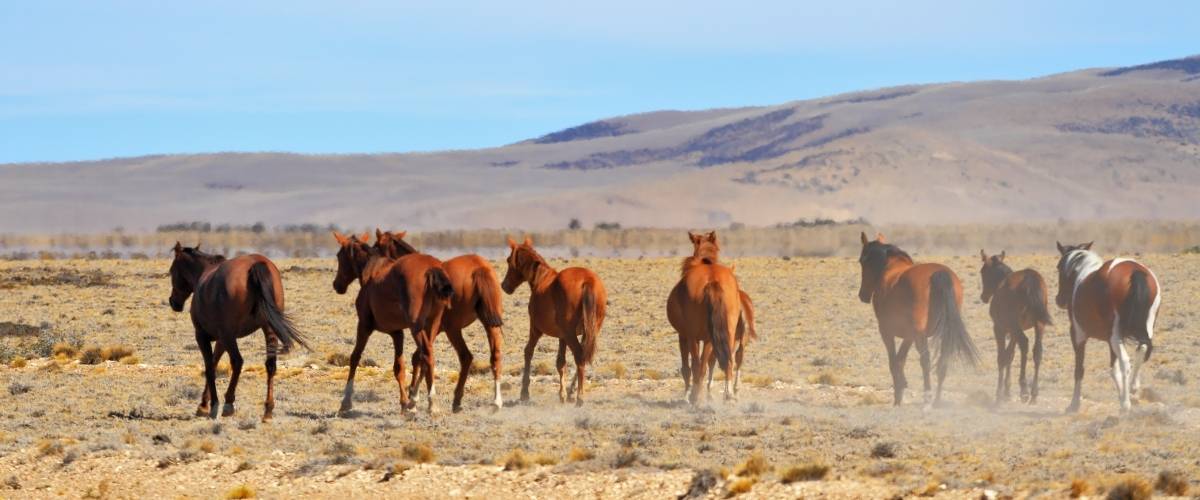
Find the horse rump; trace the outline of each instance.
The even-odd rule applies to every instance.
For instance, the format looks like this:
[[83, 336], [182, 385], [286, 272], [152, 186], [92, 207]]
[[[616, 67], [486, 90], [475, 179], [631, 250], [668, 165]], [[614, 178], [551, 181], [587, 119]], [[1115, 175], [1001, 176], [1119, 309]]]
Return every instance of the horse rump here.
[[952, 361], [964, 362], [973, 368], [979, 365], [979, 354], [966, 329], [959, 310], [956, 298], [953, 279], [949, 271], [942, 270], [933, 274], [931, 281], [928, 324], [931, 334], [935, 339], [935, 348], [937, 352], [936, 362], [939, 373], [944, 373]]
[[434, 293], [437, 297], [447, 301], [451, 300], [454, 295], [453, 287], [448, 276], [442, 268], [438, 267], [431, 267], [426, 273], [427, 288]]
[[295, 326], [290, 317], [276, 305], [273, 274], [269, 266], [264, 262], [258, 262], [251, 266], [249, 273], [249, 287], [256, 292], [257, 302], [255, 309], [261, 321], [266, 323], [275, 333], [283, 346], [283, 353], [290, 352], [296, 343], [308, 350], [312, 350], [306, 338]]
[[1022, 294], [1025, 298], [1026, 304], [1035, 321], [1049, 325], [1052, 321], [1050, 313], [1047, 308], [1047, 299], [1045, 293], [1045, 288], [1040, 277], [1035, 274], [1029, 273], [1023, 279], [1020, 285]]
[[476, 306], [476, 314], [482, 324], [487, 327], [498, 327], [503, 326], [502, 315], [502, 305], [501, 289], [494, 273], [489, 267], [481, 267], [473, 272], [473, 281], [479, 300]]
[[1145, 360], [1149, 359], [1153, 347], [1148, 325], [1150, 310], [1153, 304], [1153, 299], [1148, 280], [1147, 273], [1141, 270], [1135, 270], [1130, 277], [1130, 286], [1127, 296], [1119, 308], [1119, 325], [1122, 337], [1128, 336], [1133, 338], [1140, 344], [1147, 346]]

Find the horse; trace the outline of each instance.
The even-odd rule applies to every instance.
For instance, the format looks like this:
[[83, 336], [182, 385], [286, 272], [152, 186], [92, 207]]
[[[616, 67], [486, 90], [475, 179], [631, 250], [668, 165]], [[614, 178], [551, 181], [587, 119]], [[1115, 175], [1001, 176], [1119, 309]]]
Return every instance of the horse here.
[[510, 296], [522, 283], [528, 283], [531, 291], [528, 308], [530, 319], [530, 335], [524, 350], [524, 366], [522, 378], [521, 401], [529, 401], [530, 364], [538, 341], [543, 334], [559, 339], [557, 362], [560, 403], [568, 402], [570, 394], [564, 392], [565, 381], [566, 349], [571, 350], [576, 366], [576, 376], [571, 385], [571, 392], [577, 392], [574, 397], [577, 406], [582, 406], [587, 367], [592, 362], [606, 310], [607, 296], [604, 284], [596, 273], [586, 268], [572, 267], [557, 271], [537, 253], [530, 238], [518, 245], [510, 236], [507, 241], [511, 251], [507, 259], [507, 271], [500, 287]]
[[[1119, 258], [1105, 261], [1097, 254], [1091, 251], [1092, 242], [1065, 246], [1056, 241], [1060, 257], [1057, 267], [1059, 275], [1059, 288], [1056, 298], [1056, 305], [1067, 310], [1071, 321], [1071, 337], [1075, 355], [1074, 388], [1072, 401], [1066, 410], [1068, 414], [1078, 412], [1081, 400], [1081, 384], [1086, 343], [1089, 338], [1107, 341], [1110, 349], [1110, 363], [1122, 414], [1131, 409], [1131, 393], [1140, 390], [1140, 369], [1144, 361], [1148, 361], [1153, 350], [1153, 332], [1161, 300], [1161, 288], [1155, 274], [1147, 267], [1131, 259]], [[1137, 342], [1136, 352], [1131, 371], [1130, 360], [1124, 344], [1128, 338]]]
[[[1010, 382], [1011, 368], [1017, 344], [1021, 351], [1021, 362], [1019, 380], [1021, 401], [1035, 404], [1039, 391], [1039, 378], [1043, 349], [1043, 336], [1045, 328], [1052, 323], [1047, 303], [1047, 289], [1043, 277], [1036, 271], [1029, 268], [1014, 272], [1004, 261], [1007, 254], [1003, 251], [998, 255], [988, 256], [981, 248], [980, 255], [983, 264], [980, 273], [982, 284], [981, 302], [989, 305], [989, 314], [992, 319], [997, 352], [998, 378], [996, 392], [996, 403], [1010, 399]], [[1034, 328], [1035, 336], [1033, 350], [1034, 373], [1031, 386], [1027, 386], [1026, 371], [1029, 340], [1023, 331]]]
[[[978, 366], [978, 353], [961, 317], [962, 289], [958, 277], [946, 266], [934, 263], [915, 263], [907, 253], [886, 241], [881, 233], [873, 241], [860, 233], [862, 248], [859, 260], [862, 276], [858, 297], [862, 302], [872, 304], [886, 351], [893, 381], [894, 405], [901, 405], [907, 384], [903, 369], [909, 349], [915, 344], [919, 353], [924, 382], [924, 401], [926, 410], [941, 401], [944, 378], [951, 363], [959, 360], [973, 367]], [[930, 356], [929, 341], [931, 337], [937, 344], [936, 368], [938, 379], [936, 395], [930, 401]], [[898, 350], [895, 345], [896, 337], [902, 340]]]
[[[460, 371], [454, 394], [453, 412], [459, 412], [466, 382], [472, 366], [473, 356], [463, 337], [463, 330], [478, 319], [487, 334], [494, 385], [493, 405], [497, 411], [503, 407], [500, 382], [503, 344], [502, 321], [502, 300], [499, 282], [492, 267], [488, 261], [477, 255], [470, 254], [457, 257], [441, 262], [455, 291], [449, 308], [442, 317], [441, 330], [446, 332], [460, 362]], [[406, 232], [384, 232], [377, 229], [375, 247], [394, 259], [419, 252], [405, 241]], [[417, 362], [423, 352], [417, 349], [413, 354], [413, 376], [410, 391], [418, 391], [417, 383], [423, 364]], [[433, 338], [439, 332], [431, 332]]]
[[170, 307], [177, 312], [183, 311], [185, 301], [192, 296], [190, 313], [198, 346], [204, 360], [205, 386], [196, 415], [217, 418], [216, 366], [225, 350], [229, 352], [231, 372], [221, 416], [234, 416], [236, 390], [244, 360], [237, 343], [238, 339], [262, 329], [266, 342], [266, 358], [267, 388], [262, 421], [271, 420], [274, 407], [274, 380], [277, 364], [277, 354], [289, 352], [297, 344], [309, 349], [307, 341], [284, 311], [284, 293], [280, 274], [275, 264], [262, 255], [254, 254], [227, 259], [223, 256], [204, 253], [197, 247], [183, 247], [178, 241], [173, 249], [174, 258], [169, 270], [172, 288], [169, 300]]
[[698, 235], [688, 232], [694, 247], [694, 256], [685, 258], [681, 267], [681, 279], [668, 296], [667, 307], [668, 320], [678, 333], [681, 362], [680, 372], [685, 382], [685, 394], [692, 405], [699, 404], [700, 388], [706, 370], [715, 361], [725, 373], [724, 399], [729, 402], [737, 397], [730, 386], [735, 379], [732, 355], [738, 348], [738, 325], [742, 318], [741, 293], [731, 269], [718, 263], [719, 249], [715, 232]]
[[[412, 329], [417, 349], [427, 349], [432, 337], [429, 332], [438, 330], [447, 304], [453, 297], [454, 290], [439, 260], [424, 254], [414, 254], [392, 259], [367, 246], [368, 235], [347, 237], [335, 231], [333, 235], [340, 246], [337, 256], [338, 267], [332, 288], [339, 294], [345, 294], [351, 281], [359, 280], [360, 288], [354, 304], [358, 319], [356, 339], [350, 358], [349, 371], [339, 412], [344, 415], [352, 410], [355, 373], [370, 335], [377, 330], [392, 336], [394, 350], [393, 375], [399, 385], [401, 410], [405, 411], [415, 405], [410, 399], [404, 383], [403, 348], [403, 329]], [[428, 411], [434, 413], [433, 369], [430, 365], [424, 375], [429, 396]], [[432, 362], [432, 356], [426, 356], [427, 361]]]

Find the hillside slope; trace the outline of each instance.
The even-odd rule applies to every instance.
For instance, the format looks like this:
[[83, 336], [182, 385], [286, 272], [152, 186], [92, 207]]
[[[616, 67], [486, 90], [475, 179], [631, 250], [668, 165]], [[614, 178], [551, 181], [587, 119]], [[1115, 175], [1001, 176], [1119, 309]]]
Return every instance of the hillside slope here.
[[157, 156], [59, 164], [0, 165], [0, 232], [46, 232], [152, 228], [159, 224], [187, 220], [240, 223], [330, 223], [358, 227], [378, 224], [415, 230], [482, 227], [559, 228], [573, 218], [645, 226], [721, 226], [734, 222], [762, 225], [813, 217], [865, 218], [874, 222], [940, 223], [1112, 218], [1200, 218], [1200, 56], [1125, 68], [1077, 71], [1024, 81], [993, 81], [896, 87], [771, 106], [689, 112], [665, 111], [605, 119], [508, 146], [480, 150], [409, 154], [313, 156], [272, 153], [241, 153]]

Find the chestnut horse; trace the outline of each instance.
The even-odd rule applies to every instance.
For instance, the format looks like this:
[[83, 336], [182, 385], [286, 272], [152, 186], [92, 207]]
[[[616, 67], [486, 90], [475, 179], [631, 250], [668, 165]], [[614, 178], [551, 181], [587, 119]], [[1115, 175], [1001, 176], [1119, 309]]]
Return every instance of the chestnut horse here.
[[681, 269], [681, 278], [668, 297], [667, 308], [668, 320], [678, 333], [681, 358], [681, 374], [685, 381], [685, 389], [688, 401], [693, 404], [699, 404], [700, 389], [706, 370], [715, 360], [725, 373], [725, 401], [736, 399], [731, 385], [735, 379], [732, 356], [738, 344], [737, 335], [739, 322], [742, 316], [740, 291], [731, 269], [718, 263], [719, 249], [715, 232], [703, 235], [688, 234], [694, 246], [694, 255], [684, 259]]
[[[394, 350], [393, 375], [399, 385], [402, 411], [412, 406], [404, 381], [403, 350], [403, 329], [412, 328], [417, 349], [425, 349], [431, 340], [430, 332], [438, 330], [446, 305], [453, 296], [453, 288], [439, 260], [427, 255], [415, 254], [393, 259], [376, 252], [367, 245], [368, 234], [360, 238], [333, 232], [340, 247], [337, 255], [338, 267], [332, 288], [339, 294], [344, 294], [351, 282], [358, 279], [360, 287], [355, 303], [358, 319], [356, 341], [351, 356], [348, 376], [339, 413], [344, 414], [352, 409], [352, 400], [356, 370], [370, 335], [377, 330], [392, 336]], [[434, 412], [433, 371], [428, 365], [424, 376], [429, 393], [428, 410]]]
[[277, 354], [289, 352], [296, 343], [308, 349], [307, 341], [284, 312], [284, 293], [279, 271], [271, 261], [262, 255], [246, 255], [227, 260], [223, 256], [204, 253], [198, 247], [186, 248], [177, 242], [173, 250], [174, 258], [169, 271], [172, 287], [169, 303], [174, 312], [182, 312], [185, 301], [192, 295], [190, 311], [196, 339], [205, 364], [205, 386], [197, 412], [198, 416], [217, 417], [216, 366], [225, 349], [229, 352], [231, 371], [222, 416], [233, 416], [236, 390], [244, 360], [236, 340], [262, 329], [266, 342], [267, 389], [262, 420], [271, 420], [274, 407], [273, 391]]
[[[494, 382], [494, 406], [497, 410], [503, 407], [500, 384], [503, 340], [502, 327], [502, 300], [499, 282], [491, 265], [480, 256], [471, 254], [460, 256], [444, 261], [442, 265], [450, 279], [454, 292], [449, 309], [444, 313], [441, 323], [441, 331], [445, 331], [460, 363], [460, 372], [454, 394], [453, 412], [461, 411], [461, 403], [467, 379], [471, 371], [473, 356], [463, 336], [463, 330], [478, 319], [487, 334]], [[406, 232], [382, 232], [377, 229], [375, 246], [392, 258], [418, 253], [416, 249], [403, 240]], [[410, 392], [420, 391], [416, 383], [424, 365], [417, 360], [424, 354], [420, 349], [413, 352], [413, 376]], [[435, 339], [438, 332], [430, 332]], [[433, 364], [432, 355], [427, 363]]]
[[[982, 283], [981, 303], [990, 303], [989, 312], [992, 319], [997, 350], [997, 360], [998, 376], [996, 392], [996, 403], [1010, 399], [1010, 376], [1016, 348], [1019, 344], [1021, 352], [1021, 362], [1019, 378], [1021, 400], [1034, 405], [1039, 392], [1039, 378], [1043, 349], [1043, 335], [1046, 326], [1052, 323], [1047, 303], [1047, 289], [1043, 277], [1036, 271], [1029, 268], [1014, 272], [1004, 261], [1006, 252], [989, 257], [981, 248], [982, 267], [980, 272]], [[1034, 373], [1031, 386], [1027, 386], [1026, 371], [1029, 340], [1023, 331], [1033, 328], [1035, 335], [1033, 350]]]
[[[860, 263], [862, 274], [859, 297], [862, 302], [872, 304], [887, 353], [894, 389], [894, 405], [900, 406], [907, 383], [904, 373], [904, 366], [908, 351], [915, 344], [919, 353], [924, 382], [924, 401], [927, 409], [941, 400], [944, 379], [949, 365], [955, 360], [963, 361], [974, 367], [978, 365], [978, 355], [975, 345], [967, 332], [961, 316], [962, 290], [960, 281], [953, 271], [941, 264], [929, 263], [916, 264], [908, 254], [894, 245], [888, 244], [880, 233], [871, 241], [862, 233]], [[931, 399], [929, 338], [935, 341], [938, 350], [936, 364], [938, 383], [936, 395]], [[903, 340], [897, 351], [895, 344], [896, 337]]]
[[[683, 305], [687, 298], [686, 281], [682, 278], [668, 297], [668, 319], [680, 335], [681, 374], [685, 384], [684, 399], [690, 401], [691, 381], [690, 345], [681, 330], [685, 322], [682, 317]], [[737, 322], [736, 335], [737, 350], [734, 359], [734, 375], [732, 392], [736, 397], [740, 380], [740, 372], [743, 362], [745, 345], [757, 337], [754, 320], [753, 304], [749, 295], [739, 288], [740, 315]], [[715, 264], [719, 263], [719, 246], [715, 232], [700, 235], [689, 232], [689, 238], [694, 247], [693, 256], [685, 259], [681, 274], [689, 268], [689, 263]], [[708, 378], [706, 390], [711, 398], [711, 385], [715, 366], [717, 362], [716, 357], [710, 357], [707, 364]]]
[[[1075, 355], [1075, 381], [1072, 401], [1066, 411], [1070, 413], [1078, 412], [1080, 405], [1085, 349], [1088, 338], [1107, 341], [1110, 349], [1110, 363], [1122, 413], [1131, 409], [1131, 394], [1140, 389], [1140, 368], [1153, 352], [1153, 330], [1161, 300], [1161, 289], [1154, 273], [1147, 267], [1131, 259], [1118, 258], [1106, 261], [1090, 250], [1093, 242], [1066, 246], [1056, 242], [1060, 257], [1058, 265], [1059, 287], [1056, 302], [1059, 307], [1067, 309], [1071, 322], [1071, 337]], [[1128, 338], [1138, 343], [1131, 371], [1129, 356], [1124, 344]]]
[[560, 402], [567, 402], [570, 396], [564, 392], [565, 379], [566, 349], [570, 348], [576, 364], [576, 376], [571, 385], [571, 392], [575, 392], [576, 406], [582, 406], [587, 366], [591, 364], [605, 315], [607, 301], [605, 287], [597, 274], [585, 268], [571, 267], [557, 272], [534, 250], [532, 240], [528, 237], [519, 245], [509, 237], [510, 254], [507, 259], [507, 271], [501, 287], [510, 296], [521, 283], [528, 283], [531, 291], [528, 308], [530, 319], [530, 335], [524, 351], [524, 366], [522, 378], [521, 401], [528, 401], [531, 361], [538, 341], [543, 334], [559, 339], [557, 362]]

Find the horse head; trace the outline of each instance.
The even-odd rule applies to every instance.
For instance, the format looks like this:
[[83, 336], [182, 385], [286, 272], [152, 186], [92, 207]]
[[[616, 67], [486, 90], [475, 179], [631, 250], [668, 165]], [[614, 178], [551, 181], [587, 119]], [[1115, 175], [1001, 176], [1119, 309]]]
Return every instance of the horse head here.
[[338, 268], [332, 285], [336, 293], [345, 294], [351, 282], [361, 278], [361, 274], [370, 256], [370, 249], [367, 244], [370, 234], [365, 232], [360, 236], [353, 235], [347, 236], [333, 230], [333, 235], [340, 247], [337, 254]]

